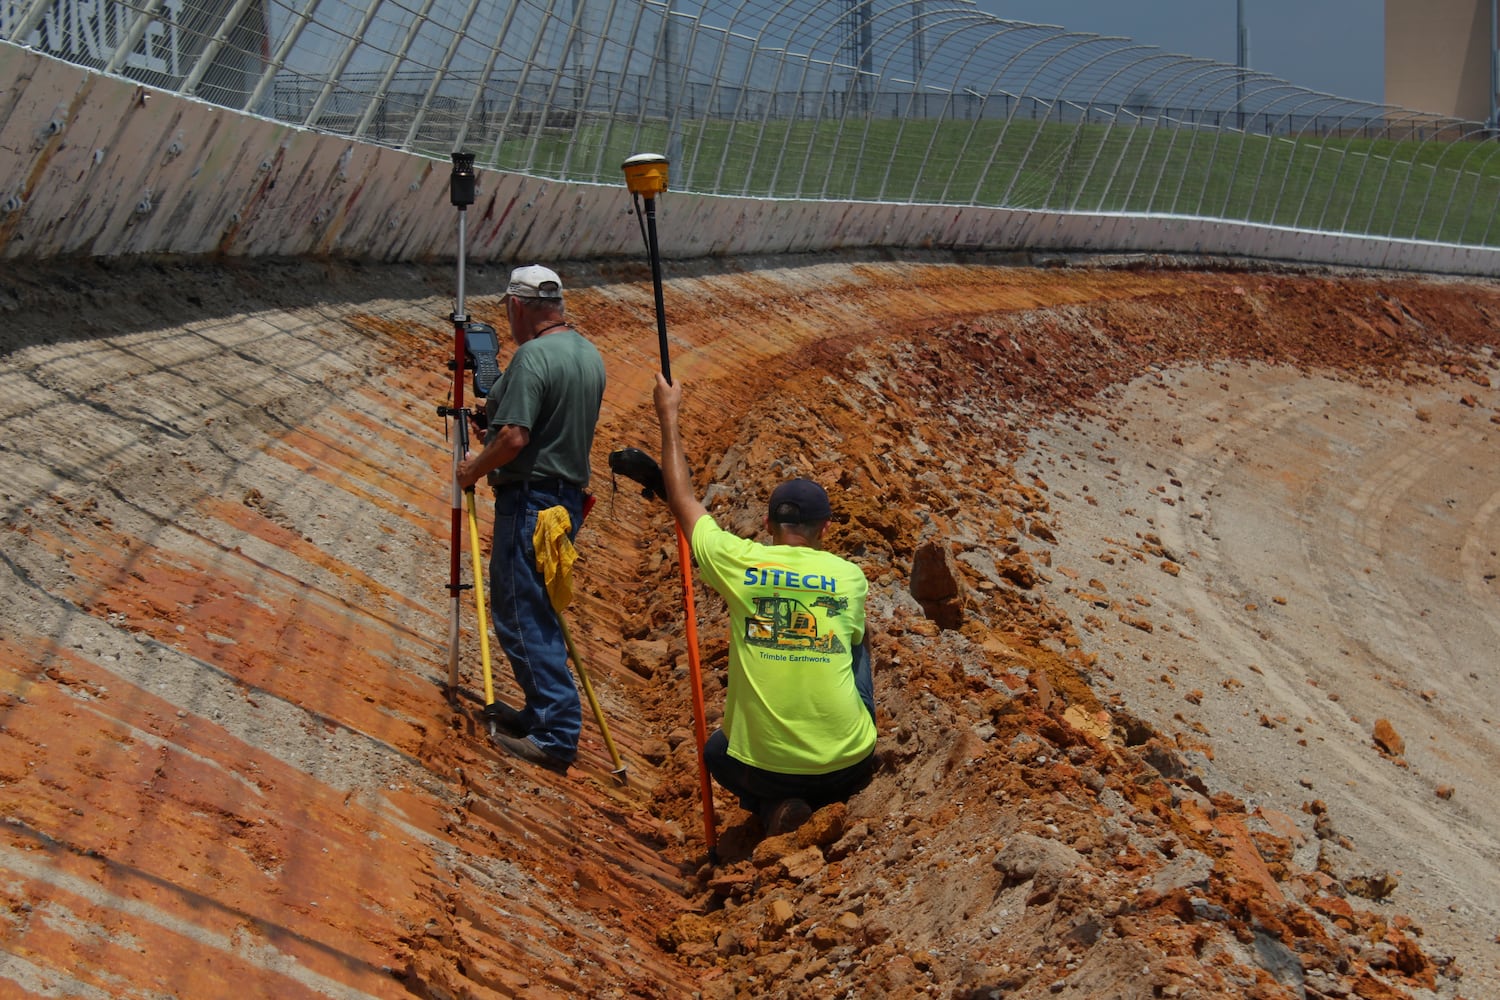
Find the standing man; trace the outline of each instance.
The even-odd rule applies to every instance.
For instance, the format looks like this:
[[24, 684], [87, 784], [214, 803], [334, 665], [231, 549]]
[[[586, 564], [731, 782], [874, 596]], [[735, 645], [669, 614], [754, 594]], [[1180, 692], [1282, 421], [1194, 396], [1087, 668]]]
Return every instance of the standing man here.
[[482, 452], [459, 463], [458, 481], [466, 489], [493, 470], [496, 497], [493, 544], [489, 580], [493, 627], [526, 701], [519, 711], [497, 701], [487, 711], [500, 730], [495, 739], [514, 756], [563, 772], [576, 757], [582, 719], [579, 695], [569, 668], [565, 639], [537, 564], [534, 537], [539, 512], [561, 504], [571, 520], [570, 540], [582, 522], [585, 492], [591, 477], [590, 455], [605, 384], [605, 368], [598, 350], [565, 320], [560, 278], [548, 268], [532, 264], [512, 271], [504, 302], [515, 350], [502, 380]]
[[737, 537], [719, 527], [693, 491], [679, 431], [681, 388], [658, 374], [653, 394], [662, 436], [662, 471], [667, 502], [690, 544], [702, 578], [727, 601], [731, 624], [727, 691], [721, 728], [706, 741], [704, 760], [718, 784], [738, 795], [742, 807], [757, 814], [768, 836], [797, 829], [816, 807], [848, 797], [865, 784], [871, 774], [876, 736], [873, 690], [866, 641], [865, 602], [868, 583], [858, 566], [821, 549], [822, 536], [832, 513], [824, 488], [804, 478], [782, 483], [771, 494], [766, 521], [771, 545]]

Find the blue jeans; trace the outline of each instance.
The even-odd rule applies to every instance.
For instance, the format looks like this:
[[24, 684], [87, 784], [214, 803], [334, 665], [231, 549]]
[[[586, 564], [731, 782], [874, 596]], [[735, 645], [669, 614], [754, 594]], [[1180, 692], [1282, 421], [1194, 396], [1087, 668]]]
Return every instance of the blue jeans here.
[[873, 675], [868, 645], [867, 641], [855, 645], [852, 650], [852, 666], [856, 688], [871, 717], [874, 722], [876, 718], [873, 684]]
[[764, 823], [770, 810], [781, 800], [799, 797], [816, 809], [835, 801], [845, 800], [864, 787], [872, 774], [874, 765], [873, 753], [853, 765], [830, 773], [818, 775], [784, 774], [751, 766], [731, 756], [728, 749], [728, 736], [719, 728], [709, 736], [704, 747], [704, 761], [709, 772], [719, 785], [737, 796], [741, 808], [759, 815]]
[[521, 720], [533, 742], [558, 759], [571, 762], [576, 756], [582, 721], [580, 696], [569, 667], [566, 645], [558, 617], [551, 605], [542, 574], [537, 569], [534, 537], [538, 512], [561, 504], [569, 512], [574, 537], [582, 521], [583, 492], [569, 486], [542, 488], [534, 485], [502, 487], [496, 491], [493, 549], [489, 577], [491, 614], [498, 643], [508, 657], [515, 680], [525, 694]]

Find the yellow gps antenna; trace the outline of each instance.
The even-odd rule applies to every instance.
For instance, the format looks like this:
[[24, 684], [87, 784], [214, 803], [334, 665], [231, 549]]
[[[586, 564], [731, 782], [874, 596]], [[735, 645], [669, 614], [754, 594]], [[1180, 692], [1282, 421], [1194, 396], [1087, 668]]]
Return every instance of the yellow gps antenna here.
[[639, 199], [644, 198], [645, 202], [643, 234], [651, 263], [662, 374], [670, 384], [671, 378], [659, 249], [656, 226], [655, 197], [667, 189], [669, 176], [669, 162], [664, 155], [652, 153], [638, 153], [627, 158], [622, 165], [628, 189], [636, 200], [639, 215]]
[[627, 158], [622, 165], [628, 189], [632, 194], [653, 198], [667, 190], [669, 177], [669, 162], [664, 155], [652, 153], [640, 153]]

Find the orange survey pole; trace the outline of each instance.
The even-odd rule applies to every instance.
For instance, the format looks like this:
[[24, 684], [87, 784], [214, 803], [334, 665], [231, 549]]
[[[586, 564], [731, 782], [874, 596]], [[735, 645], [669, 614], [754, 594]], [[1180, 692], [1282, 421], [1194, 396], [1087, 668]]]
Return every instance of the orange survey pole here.
[[[671, 377], [660, 258], [656, 226], [655, 197], [667, 189], [669, 161], [661, 154], [642, 153], [627, 158], [622, 165], [628, 189], [637, 200], [644, 200], [644, 233], [651, 266], [662, 375], [670, 383]], [[705, 760], [706, 718], [696, 625], [689, 541], [679, 523], [676, 528], [683, 585], [686, 639], [689, 662], [701, 796], [703, 802], [706, 844], [710, 859], [717, 860], [716, 837], [711, 780]]]

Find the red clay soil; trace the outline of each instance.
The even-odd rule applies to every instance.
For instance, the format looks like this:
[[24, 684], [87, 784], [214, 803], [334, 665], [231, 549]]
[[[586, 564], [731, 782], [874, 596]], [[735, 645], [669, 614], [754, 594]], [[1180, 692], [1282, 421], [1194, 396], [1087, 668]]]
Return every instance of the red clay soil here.
[[[1214, 726], [1146, 711], [1089, 619], [1108, 605], [1131, 637], [1164, 639], [1149, 601], [1122, 606], [1051, 558], [1064, 536], [1112, 530], [1071, 518], [1032, 460], [1047, 428], [1094, 419], [1128, 437], [1111, 395], [1182, 370], [1282, 371], [1364, 389], [1435, 393], [1477, 427], [1500, 422], [1493, 392], [1500, 291], [1488, 284], [1222, 266], [1023, 267], [932, 260], [799, 260], [668, 266], [672, 373], [686, 385], [685, 430], [699, 485], [722, 524], [754, 533], [771, 483], [798, 474], [826, 484], [838, 513], [829, 546], [860, 563], [870, 579], [882, 767], [868, 789], [784, 837], [762, 839], [755, 820], [718, 795], [711, 860], [697, 765], [676, 538], [663, 507], [607, 474], [609, 450], [657, 445], [649, 389], [659, 361], [649, 275], [617, 264], [564, 266], [570, 313], [606, 356], [609, 380], [570, 622], [628, 775], [622, 786], [588, 708], [579, 763], [565, 777], [539, 770], [489, 745], [477, 712], [483, 686], [471, 591], [463, 591], [463, 695], [447, 696], [449, 445], [436, 410], [451, 390], [448, 275], [440, 269], [273, 263], [191, 270], [100, 263], [0, 277], [4, 323], [0, 652], [0, 993], [42, 997], [775, 997], [1446, 998], [1500, 996], [1494, 911], [1464, 911], [1451, 935], [1421, 922], [1455, 904], [1379, 882], [1399, 874], [1358, 865], [1360, 839], [1328, 795], [1253, 802]], [[722, 605], [700, 586], [697, 627], [710, 727], [718, 719], [727, 649]], [[497, 270], [474, 269], [470, 314], [500, 325]], [[1137, 534], [1123, 557], [1156, 566], [1189, 559]], [[1495, 828], [1494, 801], [1475, 792], [1454, 824]], [[507, 665], [493, 645], [496, 694], [516, 703]]]

